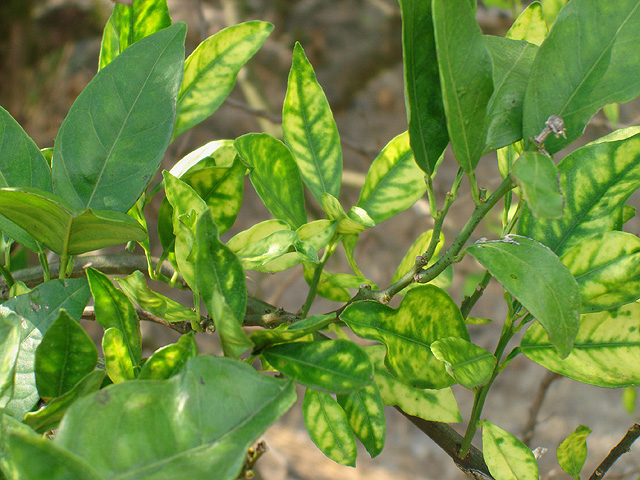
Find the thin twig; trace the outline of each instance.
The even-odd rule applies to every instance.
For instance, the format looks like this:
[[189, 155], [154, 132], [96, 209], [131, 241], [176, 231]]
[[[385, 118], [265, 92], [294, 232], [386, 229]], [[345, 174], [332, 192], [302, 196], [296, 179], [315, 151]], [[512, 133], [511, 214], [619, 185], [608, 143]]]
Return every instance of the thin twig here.
[[523, 428], [522, 440], [525, 445], [529, 446], [535, 432], [535, 429], [538, 423], [538, 415], [547, 393], [552, 383], [562, 376], [554, 372], [548, 371], [546, 375], [540, 383], [533, 401], [530, 407], [528, 420]]
[[[153, 322], [170, 328], [181, 334], [185, 334], [192, 330], [191, 326], [189, 322], [169, 322], [146, 311], [136, 306], [136, 314], [140, 320]], [[95, 308], [92, 306], [87, 306], [84, 310], [82, 316], [83, 319], [88, 320], [95, 321], [96, 317]], [[203, 324], [211, 321], [204, 317], [202, 317]]]
[[590, 477], [589, 480], [598, 480], [602, 479], [611, 466], [618, 460], [618, 458], [629, 451], [631, 446], [640, 435], [640, 424], [637, 423], [630, 427], [625, 435], [622, 439], [610, 452], [600, 465], [596, 469]]

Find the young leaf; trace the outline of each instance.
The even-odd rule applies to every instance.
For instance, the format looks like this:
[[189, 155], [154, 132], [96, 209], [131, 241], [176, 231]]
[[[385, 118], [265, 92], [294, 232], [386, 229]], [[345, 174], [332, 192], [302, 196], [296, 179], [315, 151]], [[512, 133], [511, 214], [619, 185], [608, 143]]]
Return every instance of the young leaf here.
[[438, 340], [431, 345], [431, 349], [436, 358], [444, 362], [448, 373], [459, 383], [463, 386], [469, 389], [473, 389], [484, 384], [490, 379], [497, 361], [496, 357], [486, 350], [460, 338], [453, 337], [449, 337]]
[[128, 350], [128, 346], [124, 335], [121, 330], [115, 327], [110, 327], [105, 330], [102, 341], [102, 349], [104, 353], [105, 368], [110, 380], [114, 383], [119, 383], [128, 380], [132, 380], [135, 378], [134, 365]]
[[236, 253], [242, 249], [250, 245], [263, 239], [276, 232], [283, 231], [291, 231], [291, 229], [287, 223], [282, 220], [273, 219], [257, 223], [248, 229], [238, 233], [227, 242], [227, 246]]
[[155, 379], [160, 380], [167, 379], [179, 373], [184, 367], [189, 359], [197, 356], [197, 346], [194, 339], [194, 334], [192, 330], [188, 334], [181, 336], [178, 342], [167, 345], [155, 351], [147, 360], [144, 364], [137, 379]]
[[[549, 136], [545, 142], [545, 148], [552, 155], [580, 136], [591, 117], [604, 105], [614, 102], [624, 103], [636, 97], [640, 92], [640, 65], [633, 58], [636, 47], [640, 41], [640, 12], [636, 0], [620, 0], [614, 4], [595, 0], [580, 0], [570, 2], [560, 11], [552, 29], [540, 48], [532, 68], [524, 102], [523, 135], [525, 139], [539, 135], [551, 114], [563, 118], [567, 138]], [[581, 35], [586, 29], [590, 30], [588, 36]]]
[[620, 130], [578, 149], [561, 161], [558, 166], [560, 174], [560, 188], [566, 198], [561, 220], [541, 219], [536, 220], [526, 206], [521, 216], [518, 230], [519, 234], [536, 239], [561, 256], [569, 249], [594, 234], [622, 228], [624, 205], [630, 195], [640, 187], [640, 136], [636, 128]]
[[214, 113], [233, 89], [239, 70], [258, 50], [274, 28], [270, 23], [259, 21], [251, 21], [228, 27], [202, 42], [187, 59], [184, 66], [184, 77], [177, 101], [177, 115], [173, 135], [173, 139], [204, 120]]
[[359, 336], [381, 342], [386, 345], [388, 353], [385, 362], [391, 373], [407, 384], [420, 388], [444, 388], [456, 382], [446, 372], [444, 364], [435, 358], [430, 348], [431, 343], [441, 338], [453, 336], [469, 340], [469, 336], [460, 311], [449, 295], [441, 289], [431, 285], [421, 285], [408, 292], [402, 300], [397, 310], [377, 302], [361, 301], [349, 305], [339, 317]]
[[376, 345], [365, 348], [374, 366], [374, 379], [385, 405], [397, 406], [410, 415], [429, 420], [449, 423], [462, 421], [455, 398], [450, 388], [445, 388], [437, 390], [430, 390], [413, 388], [401, 382], [389, 373], [384, 364], [386, 349], [383, 345]]
[[552, 219], [562, 218], [564, 202], [558, 186], [558, 170], [552, 159], [542, 153], [528, 151], [523, 153], [515, 163], [512, 170], [512, 174], [520, 188], [532, 214], [536, 218], [542, 217]]
[[371, 218], [366, 211], [358, 207], [353, 207], [347, 215], [338, 199], [328, 193], [323, 193], [321, 200], [321, 205], [326, 214], [328, 219], [333, 220], [338, 222], [337, 232], [345, 235], [355, 234], [359, 234], [367, 228], [371, 228], [375, 226], [375, 222]]
[[[298, 233], [290, 230], [281, 230], [271, 234], [266, 237], [248, 245], [237, 252], [238, 257], [241, 261], [244, 268], [248, 270], [253, 270], [270, 271], [262, 266], [281, 257], [294, 249], [300, 253], [296, 247], [302, 243]], [[318, 262], [317, 251], [312, 258], [305, 258], [306, 261]]]
[[373, 371], [372, 366], [364, 350], [356, 344], [350, 341], [339, 339], [333, 340], [310, 342], [297, 342], [269, 347], [262, 352], [266, 360], [275, 368], [303, 385], [336, 393], [347, 393], [365, 386], [372, 382]]
[[534, 1], [522, 12], [514, 22], [507, 33], [505, 37], [516, 40], [524, 40], [536, 46], [540, 46], [546, 37], [548, 32], [547, 24], [544, 19], [542, 6], [539, 1]]
[[305, 393], [303, 404], [303, 416], [306, 428], [313, 443], [329, 458], [340, 464], [355, 467], [357, 452], [357, 447], [354, 435], [345, 412], [328, 393], [315, 390], [308, 388]]
[[530, 449], [514, 436], [492, 423], [485, 420], [482, 424], [482, 434], [483, 456], [491, 474], [495, 478], [503, 480], [538, 480], [538, 466], [535, 457]]
[[366, 211], [373, 221], [377, 224], [407, 209], [423, 196], [426, 191], [426, 185], [423, 172], [416, 165], [409, 142], [409, 136], [406, 132], [397, 136], [388, 143], [372, 164], [368, 172], [358, 200], [357, 205]]
[[[123, 343], [131, 363], [135, 368], [141, 361], [141, 338], [139, 321], [133, 305], [124, 293], [116, 288], [107, 276], [94, 268], [88, 267], [86, 271], [88, 282], [94, 299], [96, 320], [105, 330], [114, 327], [121, 332]], [[121, 339], [111, 332], [112, 337], [108, 340], [113, 340], [119, 347]]]
[[502, 240], [477, 242], [467, 248], [467, 252], [482, 264], [547, 330], [550, 340], [562, 358], [569, 356], [580, 323], [580, 296], [579, 287], [575, 279], [554, 253], [543, 245], [529, 238], [509, 235]]
[[338, 198], [342, 179], [342, 155], [339, 134], [329, 104], [301, 45], [297, 41], [294, 48], [292, 65], [289, 75], [287, 91], [283, 107], [283, 131], [285, 143], [292, 153], [299, 168], [303, 181], [319, 203], [326, 192]]
[[404, 75], [410, 141], [417, 165], [430, 176], [434, 173], [438, 160], [449, 142], [439, 74], [433, 26], [431, 1], [411, 0], [400, 0], [402, 20], [402, 36]]
[[615, 231], [595, 235], [586, 239], [566, 252], [561, 259], [578, 282], [583, 313], [602, 311], [630, 303], [640, 298], [640, 239], [631, 233]]
[[56, 253], [61, 254], [75, 255], [130, 241], [141, 241], [147, 238], [147, 232], [140, 224], [129, 216], [120, 212], [102, 211], [87, 209], [76, 211], [67, 206], [62, 199], [43, 191], [28, 189], [6, 188], [0, 190], [0, 212], [38, 241]]
[[186, 24], [177, 24], [138, 41], [100, 71], [78, 97], [71, 108], [56, 137], [52, 170], [53, 192], [63, 198], [74, 208], [92, 208], [126, 213], [140, 196], [158, 167], [170, 140], [175, 116], [175, 104], [183, 70]]
[[[78, 401], [69, 409], [53, 441], [54, 445], [79, 455], [93, 466], [103, 478], [133, 478], [144, 480], [155, 478], [169, 478], [179, 480], [210, 477], [214, 471], [216, 480], [235, 480], [239, 474], [248, 449], [264, 431], [293, 405], [296, 399], [293, 382], [261, 375], [244, 362], [210, 356], [199, 356], [191, 359], [180, 373], [167, 380], [125, 382], [110, 386]], [[122, 448], [122, 438], [127, 438], [126, 448]]]
[[475, 1], [453, 2], [446, 0], [433, 0], [433, 18], [440, 76], [448, 130], [456, 160], [466, 172], [473, 172], [483, 152], [487, 135], [486, 108], [493, 90], [492, 67], [491, 58], [486, 48], [482, 34], [475, 15]]
[[35, 354], [44, 334], [58, 316], [62, 308], [75, 320], [79, 320], [91, 295], [86, 279], [54, 280], [40, 284], [30, 292], [10, 299], [4, 302], [0, 311], [5, 316], [11, 312], [15, 312], [19, 317], [20, 347], [16, 364], [13, 396], [5, 408], [5, 413], [21, 419], [37, 403], [39, 396], [36, 385], [35, 366]]
[[265, 205], [276, 218], [286, 221], [293, 229], [307, 223], [302, 184], [299, 170], [289, 149], [281, 142], [273, 137], [264, 134], [247, 134], [240, 137], [234, 142], [239, 155], [248, 166], [250, 170], [250, 179], [256, 191]]
[[133, 0], [130, 6], [115, 3], [113, 12], [104, 29], [100, 53], [99, 69], [101, 69], [132, 44], [160, 30], [171, 26], [171, 21], [166, 0]]
[[557, 455], [558, 461], [562, 469], [576, 480], [580, 480], [580, 473], [586, 459], [587, 451], [586, 438], [591, 432], [590, 427], [581, 425], [561, 443], [557, 449]]
[[37, 386], [41, 398], [50, 399], [58, 397], [68, 392], [78, 382], [96, 367], [98, 355], [97, 350], [92, 340], [76, 320], [72, 319], [66, 311], [61, 310], [57, 318], [45, 333], [36, 351], [35, 362], [35, 370]]
[[187, 172], [193, 169], [195, 171], [202, 166], [207, 166], [230, 167], [235, 159], [237, 155], [233, 140], [220, 140], [212, 141], [186, 155], [171, 168], [170, 173], [179, 178]]
[[536, 322], [528, 329], [521, 342], [521, 351], [531, 360], [550, 370], [583, 383], [612, 388], [640, 385], [640, 373], [637, 366], [640, 361], [640, 334], [637, 320], [640, 314], [640, 303], [633, 303], [608, 311], [582, 315], [580, 327], [570, 355], [564, 359], [559, 356], [542, 328]]
[[338, 394], [335, 399], [345, 412], [351, 427], [356, 436], [363, 444], [372, 458], [378, 455], [384, 447], [386, 434], [386, 426], [383, 402], [375, 382], [358, 390], [353, 391], [347, 394]]

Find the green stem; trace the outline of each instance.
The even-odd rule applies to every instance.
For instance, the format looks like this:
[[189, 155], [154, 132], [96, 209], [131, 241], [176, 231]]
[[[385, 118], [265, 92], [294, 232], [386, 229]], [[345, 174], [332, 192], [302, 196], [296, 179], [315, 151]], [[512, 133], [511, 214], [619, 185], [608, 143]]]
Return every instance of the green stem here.
[[197, 332], [202, 332], [203, 329], [200, 323], [201, 314], [200, 311], [200, 297], [199, 292], [195, 291], [193, 293], [193, 299], [196, 316], [191, 322], [191, 328]]
[[329, 258], [334, 252], [341, 238], [340, 236], [327, 245], [320, 261], [315, 268], [313, 277], [310, 283], [310, 288], [305, 301], [299, 313], [299, 318], [306, 318], [312, 304], [316, 297], [318, 286], [323, 270]]
[[15, 281], [9, 269], [5, 268], [5, 266], [0, 264], [0, 272], [4, 278], [7, 285], [10, 289], [15, 283]]
[[70, 257], [68, 253], [64, 253], [60, 256], [59, 267], [58, 278], [62, 280], [67, 278], [67, 274], [69, 266], [69, 263]]
[[435, 197], [435, 191], [433, 185], [433, 180], [431, 175], [426, 175], [427, 183], [427, 194], [429, 202], [430, 212], [431, 216], [435, 219], [438, 214], [437, 205]]
[[38, 255], [39, 260], [42, 267], [43, 273], [43, 277], [45, 282], [50, 280], [50, 270], [48, 260], [45, 253], [41, 252]]
[[469, 180], [472, 192], [472, 197], [476, 205], [480, 205], [482, 203], [480, 197], [480, 193], [474, 171], [472, 171], [468, 173]]
[[465, 297], [462, 303], [461, 308], [461, 312], [464, 318], [466, 319], [473, 307], [482, 296], [492, 277], [492, 276], [487, 270], [478, 285], [471, 296]]

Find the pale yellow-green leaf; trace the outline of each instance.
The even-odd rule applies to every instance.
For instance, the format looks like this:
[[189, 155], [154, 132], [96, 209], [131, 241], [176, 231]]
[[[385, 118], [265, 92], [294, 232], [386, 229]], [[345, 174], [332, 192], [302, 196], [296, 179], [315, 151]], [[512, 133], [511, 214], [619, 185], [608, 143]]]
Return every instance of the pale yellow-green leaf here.
[[494, 478], [502, 480], [539, 480], [537, 462], [531, 450], [514, 436], [492, 423], [485, 420], [482, 424], [482, 434], [483, 456], [491, 474]]

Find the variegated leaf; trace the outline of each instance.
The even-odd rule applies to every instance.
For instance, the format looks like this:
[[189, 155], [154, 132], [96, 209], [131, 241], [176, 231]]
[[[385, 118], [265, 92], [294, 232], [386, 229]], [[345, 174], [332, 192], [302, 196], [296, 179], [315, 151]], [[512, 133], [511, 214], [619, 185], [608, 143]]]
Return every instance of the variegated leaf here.
[[350, 425], [357, 438], [361, 441], [372, 458], [378, 455], [384, 447], [386, 435], [386, 427], [384, 407], [380, 393], [375, 383], [373, 383], [358, 390], [345, 394], [340, 394], [336, 396], [337, 401], [346, 413]]

